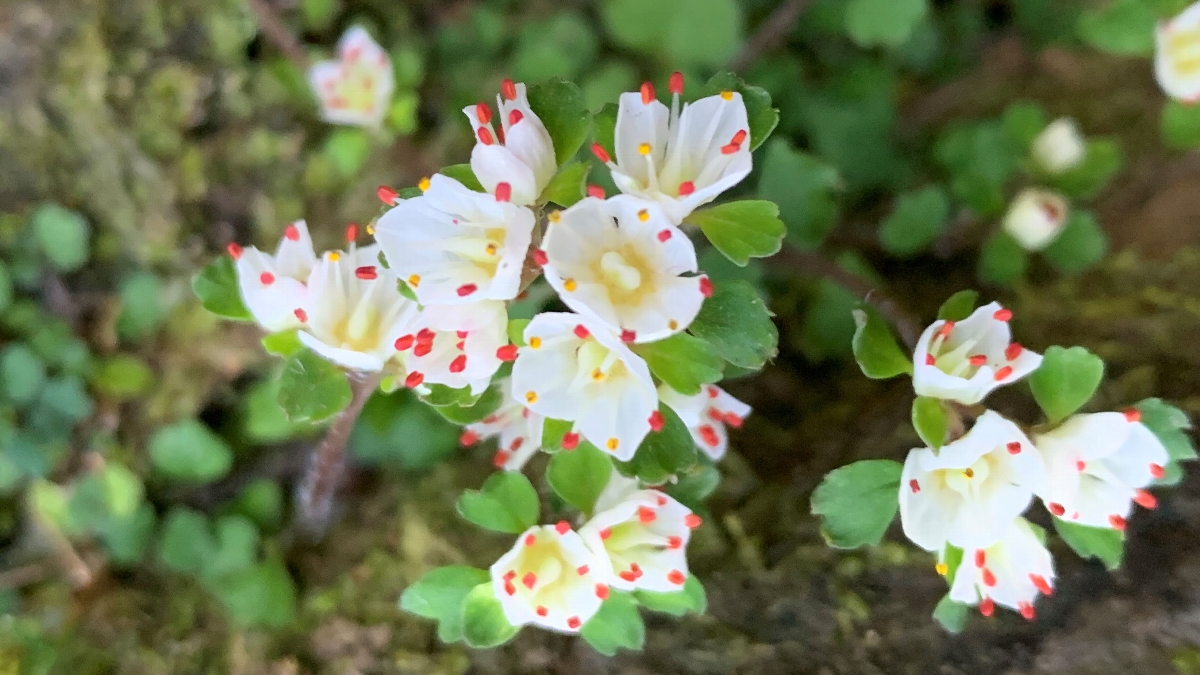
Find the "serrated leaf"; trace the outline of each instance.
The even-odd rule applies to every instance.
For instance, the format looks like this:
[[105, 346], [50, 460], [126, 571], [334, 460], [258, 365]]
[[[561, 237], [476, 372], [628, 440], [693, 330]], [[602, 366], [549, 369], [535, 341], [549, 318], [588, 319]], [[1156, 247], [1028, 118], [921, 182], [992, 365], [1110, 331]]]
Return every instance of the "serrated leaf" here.
[[879, 312], [870, 305], [862, 304], [853, 312], [856, 328], [852, 341], [853, 353], [863, 373], [868, 377], [874, 379], [886, 379], [905, 374], [913, 374], [912, 358], [903, 351], [892, 333], [888, 323]]
[[467, 596], [476, 587], [489, 581], [489, 573], [485, 570], [458, 565], [435, 568], [409, 586], [402, 594], [398, 605], [402, 610], [437, 621], [439, 640], [448, 644], [462, 639], [464, 608]]
[[291, 356], [286, 362], [280, 378], [280, 386], [277, 400], [291, 422], [320, 422], [331, 418], [349, 405], [352, 399], [352, 392], [345, 374], [341, 369], [306, 349]]
[[1084, 348], [1079, 346], [1068, 348], [1053, 346], [1044, 351], [1042, 364], [1029, 378], [1029, 384], [1035, 399], [1051, 423], [1058, 423], [1075, 413], [1093, 397], [1102, 379], [1105, 367], [1103, 360]]
[[572, 161], [562, 167], [549, 183], [537, 201], [542, 202], [549, 202], [565, 208], [570, 206], [581, 200], [585, 195], [587, 178], [591, 168], [589, 163], [581, 161]]
[[480, 490], [466, 490], [456, 502], [456, 509], [463, 518], [481, 527], [495, 531], [517, 534], [536, 524], [540, 508], [537, 492], [527, 478], [519, 472], [503, 471], [494, 473], [486, 480]]
[[492, 385], [477, 399], [468, 405], [455, 404], [440, 406], [431, 406], [440, 414], [449, 421], [455, 424], [464, 425], [475, 423], [494, 413], [503, 404], [503, 393], [498, 385]]
[[698, 315], [689, 328], [692, 334], [710, 343], [727, 362], [743, 368], [754, 369], [760, 368], [777, 354], [778, 331], [771, 319], [771, 315], [752, 286], [744, 281], [714, 283], [714, 294], [704, 302]]
[[1055, 517], [1053, 521], [1056, 530], [1062, 539], [1082, 558], [1096, 558], [1105, 564], [1108, 569], [1114, 570], [1120, 567], [1123, 555], [1125, 532], [1114, 529], [1092, 527], [1077, 524]]
[[741, 93], [747, 112], [751, 143], [750, 149], [755, 150], [768, 138], [779, 122], [779, 112], [773, 106], [770, 94], [763, 88], [746, 84], [741, 78], [731, 72], [721, 72], [713, 76], [705, 85], [706, 95], [715, 95], [725, 91], [735, 91]]
[[911, 416], [913, 425], [918, 434], [928, 447], [935, 449], [939, 449], [945, 441], [949, 425], [949, 413], [939, 399], [922, 396], [918, 396], [913, 403]]
[[671, 476], [689, 469], [697, 463], [697, 452], [694, 439], [687, 427], [673, 410], [665, 404], [660, 404], [659, 410], [665, 422], [661, 430], [649, 433], [629, 462], [614, 462], [619, 469], [625, 476], [636, 476], [648, 485], [658, 485], [666, 482]]
[[468, 645], [475, 648], [489, 648], [498, 646], [510, 640], [519, 631], [507, 619], [499, 600], [495, 597], [491, 582], [489, 581], [478, 585], [467, 594], [463, 602], [462, 635]]
[[236, 269], [232, 259], [227, 256], [220, 256], [201, 269], [192, 279], [192, 289], [204, 308], [212, 313], [227, 319], [249, 321], [252, 317], [241, 297]]
[[643, 590], [635, 591], [634, 596], [640, 604], [650, 610], [669, 614], [673, 616], [682, 616], [688, 613], [703, 614], [707, 606], [707, 599], [704, 587], [695, 575], [689, 575], [681, 591], [670, 593], [647, 591]]
[[577, 85], [560, 78], [555, 78], [548, 81], [528, 86], [528, 98], [530, 107], [542, 121], [552, 139], [558, 164], [563, 165], [574, 156], [588, 136], [591, 129], [591, 114], [587, 109], [582, 92]]
[[849, 549], [878, 544], [898, 511], [900, 479], [903, 467], [898, 462], [887, 460], [863, 460], [835, 470], [827, 474], [812, 496], [812, 513], [822, 518], [822, 533], [829, 545], [838, 548]]
[[298, 337], [298, 329], [291, 329], [293, 330], [282, 331], [271, 333], [263, 337], [261, 342], [264, 348], [267, 352], [278, 356], [289, 357], [295, 354], [304, 348]]
[[610, 480], [612, 472], [612, 462], [608, 455], [602, 452], [586, 441], [581, 441], [575, 450], [556, 453], [550, 460], [546, 474], [547, 482], [557, 495], [567, 503], [586, 514], [590, 514], [598, 497]]
[[629, 593], [617, 591], [610, 591], [610, 596], [601, 606], [598, 612], [582, 626], [580, 635], [596, 651], [606, 656], [614, 656], [620, 649], [641, 650], [645, 639], [645, 627], [637, 608], [637, 603]]
[[779, 209], [774, 203], [763, 200], [742, 200], [695, 211], [686, 217], [685, 223], [698, 226], [713, 245], [734, 263], [744, 267], [751, 259], [771, 256], [780, 250], [786, 227], [779, 218]]
[[951, 600], [947, 594], [937, 605], [932, 616], [946, 631], [952, 634], [958, 634], [964, 629], [969, 614], [970, 606]]
[[633, 346], [633, 350], [645, 360], [652, 374], [682, 394], [694, 395], [699, 393], [702, 385], [721, 381], [723, 360], [710, 343], [686, 333], [678, 333], [663, 340]]
[[974, 290], [968, 289], [956, 293], [946, 300], [939, 309], [937, 317], [939, 320], [952, 321], [960, 321], [968, 317], [976, 309], [979, 293]]

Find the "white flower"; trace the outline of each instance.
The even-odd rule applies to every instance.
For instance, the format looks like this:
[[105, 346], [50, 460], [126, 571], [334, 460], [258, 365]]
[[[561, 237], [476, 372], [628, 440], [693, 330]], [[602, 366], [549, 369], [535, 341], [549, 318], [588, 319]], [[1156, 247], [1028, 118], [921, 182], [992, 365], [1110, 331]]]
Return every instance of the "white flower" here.
[[1031, 621], [1035, 615], [1034, 604], [1039, 594], [1052, 595], [1055, 576], [1052, 557], [1029, 523], [1024, 518], [1017, 518], [1007, 524], [1007, 530], [1001, 539], [988, 546], [965, 550], [962, 562], [956, 573], [949, 595], [951, 600], [970, 605], [978, 605], [982, 614], [989, 617], [997, 604], [1017, 611]]
[[1075, 415], [1054, 430], [1035, 436], [1033, 441], [1046, 462], [1048, 480], [1045, 490], [1039, 494], [1053, 515], [1087, 526], [1123, 529], [1135, 503], [1153, 509], [1157, 503], [1154, 497], [1144, 489], [1162, 476], [1169, 459], [1165, 447], [1153, 432], [1139, 422], [1140, 414], [1135, 408], [1123, 413], [1115, 412]]
[[670, 109], [657, 100], [653, 86], [644, 83], [640, 91], [620, 95], [614, 138], [615, 163], [598, 143], [593, 145], [593, 153], [610, 167], [614, 182], [622, 192], [659, 202], [671, 222], [678, 225], [695, 209], [710, 202], [746, 177], [752, 169], [747, 111], [740, 92], [727, 91], [686, 104], [680, 111], [679, 97], [683, 89], [683, 76], [676, 72], [671, 79], [672, 104]]
[[914, 389], [918, 395], [950, 400], [969, 405], [981, 402], [994, 388], [1015, 382], [1037, 369], [1043, 357], [1012, 341], [1008, 322], [1013, 314], [995, 302], [977, 309], [967, 319], [957, 322], [939, 320], [928, 327], [919, 339], [914, 355]]
[[375, 234], [392, 270], [410, 285], [421, 304], [458, 304], [484, 300], [508, 300], [518, 295], [524, 261], [530, 244], [535, 217], [530, 209], [498, 200], [492, 195], [471, 191], [453, 178], [435, 174], [422, 196], [401, 201], [380, 218], [375, 227]]
[[899, 502], [903, 530], [908, 538], [926, 550], [940, 550], [946, 542], [964, 549], [986, 547], [999, 540], [1012, 521], [1027, 508], [1035, 492], [1040, 493], [1045, 481], [1045, 469], [1038, 451], [1015, 424], [992, 411], [986, 411], [963, 437], [944, 446], [937, 452], [929, 448], [915, 449], [909, 453], [902, 473]]
[[500, 385], [503, 401], [500, 407], [492, 414], [480, 421], [466, 426], [460, 440], [463, 445], [468, 446], [498, 435], [499, 448], [494, 457], [494, 465], [505, 470], [520, 470], [525, 464], [540, 448], [542, 442], [544, 418], [532, 411], [513, 397], [511, 379], [505, 379]]
[[471, 155], [470, 164], [474, 174], [487, 191], [496, 195], [497, 199], [524, 206], [534, 204], [557, 171], [557, 164], [552, 140], [540, 118], [530, 108], [527, 98], [525, 85], [505, 79], [502, 84], [501, 95], [497, 97], [497, 107], [503, 135], [498, 137], [491, 123], [493, 113], [485, 102], [463, 109], [471, 123], [477, 140]]
[[623, 477], [614, 469], [610, 479], [595, 505], [595, 514], [578, 532], [598, 559], [610, 586], [622, 590], [645, 590], [659, 592], [680, 591], [689, 576], [685, 551], [691, 530], [702, 522], [689, 509], [659, 490], [639, 489], [636, 480]]
[[1172, 98], [1189, 103], [1200, 102], [1200, 2], [1192, 5], [1170, 21], [1158, 24], [1156, 35], [1156, 76], [1161, 87]]
[[322, 118], [328, 123], [368, 127], [378, 127], [387, 113], [394, 86], [394, 74], [389, 56], [362, 27], [355, 26], [346, 31], [338, 43], [338, 56], [336, 60], [318, 62], [310, 68], [309, 81], [319, 100]]
[[331, 251], [325, 254], [313, 269], [309, 279], [307, 304], [296, 314], [304, 322], [298, 337], [302, 343], [323, 357], [345, 367], [365, 371], [380, 371], [396, 354], [394, 343], [399, 336], [411, 330], [418, 314], [418, 306], [398, 292], [396, 279], [378, 264], [379, 247], [373, 246], [355, 249], [352, 245], [350, 252]]
[[712, 294], [711, 282], [704, 276], [681, 276], [698, 270], [694, 246], [683, 232], [671, 224], [657, 205], [624, 194], [605, 201], [589, 197], [552, 216], [540, 251], [535, 252], [535, 260], [543, 265], [545, 277], [569, 308], [605, 323], [626, 342], [652, 342], [686, 329], [696, 316], [706, 296]]
[[1087, 144], [1075, 120], [1068, 118], [1060, 118], [1048, 125], [1034, 140], [1032, 146], [1032, 155], [1044, 170], [1052, 174], [1061, 174], [1074, 168], [1082, 162], [1087, 152]]
[[715, 385], [705, 385], [699, 394], [692, 396], [683, 395], [664, 383], [658, 389], [660, 400], [674, 410], [689, 429], [698, 447], [714, 460], [720, 460], [726, 452], [728, 444], [727, 425], [738, 429], [751, 411], [751, 407], [735, 398]]
[[601, 571], [601, 562], [564, 520], [553, 526], [534, 526], [521, 535], [514, 547], [491, 566], [490, 570], [494, 592], [509, 622], [515, 626], [530, 624], [565, 633], [576, 633], [599, 609], [609, 590]]
[[543, 313], [534, 317], [524, 331], [525, 346], [513, 364], [512, 383], [514, 395], [536, 413], [554, 419], [574, 421], [576, 430], [588, 441], [623, 461], [629, 460], [652, 427], [663, 423], [657, 409], [658, 397], [646, 363], [608, 331], [606, 327], [581, 315], [566, 313]]
[[416, 387], [422, 384], [441, 384], [454, 389], [468, 387], [477, 394], [485, 390], [502, 363], [503, 348], [507, 345], [507, 311], [502, 301], [481, 301], [467, 305], [437, 305], [424, 307], [412, 329], [395, 339], [394, 350], [402, 353], [408, 374], [405, 381], [406, 386]]
[[1022, 247], [1031, 251], [1039, 251], [1047, 247], [1061, 232], [1065, 226], [1069, 210], [1068, 202], [1058, 193], [1030, 188], [1021, 192], [1014, 200], [1004, 218], [1003, 225], [1004, 229], [1015, 238]]
[[244, 248], [231, 243], [227, 250], [235, 260], [240, 291], [245, 305], [257, 323], [270, 332], [287, 330], [301, 326], [308, 293], [306, 285], [310, 274], [317, 260], [305, 221], [299, 219], [288, 226], [274, 256], [264, 253], [253, 247]]

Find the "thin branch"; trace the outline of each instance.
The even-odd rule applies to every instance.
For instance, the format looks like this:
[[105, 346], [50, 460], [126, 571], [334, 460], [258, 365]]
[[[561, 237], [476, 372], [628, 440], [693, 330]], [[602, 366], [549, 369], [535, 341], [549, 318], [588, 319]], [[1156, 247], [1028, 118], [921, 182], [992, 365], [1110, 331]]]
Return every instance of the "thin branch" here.
[[0, 575], [0, 589], [6, 590], [19, 588], [39, 582], [49, 576], [49, 571], [44, 565], [36, 563], [2, 571]]
[[750, 66], [764, 53], [782, 44], [790, 31], [803, 13], [811, 3], [811, 0], [786, 0], [778, 8], [761, 23], [736, 56], [725, 67], [733, 72], [739, 72]]
[[258, 20], [259, 26], [266, 39], [288, 58], [302, 72], [308, 72], [308, 58], [300, 42], [283, 22], [268, 0], [246, 0]]

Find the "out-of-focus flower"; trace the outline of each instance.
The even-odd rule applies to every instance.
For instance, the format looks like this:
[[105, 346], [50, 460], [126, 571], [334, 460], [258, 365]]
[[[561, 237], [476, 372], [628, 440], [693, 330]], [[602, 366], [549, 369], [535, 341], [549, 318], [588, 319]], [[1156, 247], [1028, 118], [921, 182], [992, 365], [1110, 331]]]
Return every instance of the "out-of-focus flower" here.
[[394, 74], [389, 56], [362, 27], [355, 26], [346, 31], [339, 41], [336, 60], [318, 62], [311, 67], [309, 74], [310, 83], [319, 100], [322, 118], [329, 123], [365, 127], [378, 127], [387, 113], [394, 87]]
[[1065, 226], [1069, 211], [1068, 203], [1061, 195], [1048, 191], [1030, 188], [1023, 191], [1015, 198], [1004, 218], [1003, 225], [1004, 229], [1015, 238], [1022, 247], [1031, 251], [1039, 251], [1045, 248], [1056, 239]]
[[1032, 146], [1032, 156], [1044, 170], [1052, 174], [1061, 174], [1078, 166], [1085, 158], [1087, 151], [1087, 143], [1074, 119], [1068, 118], [1060, 118], [1048, 125], [1034, 140]]
[[1200, 2], [1196, 2], [1170, 21], [1160, 23], [1156, 32], [1156, 77], [1163, 90], [1172, 98], [1189, 103], [1200, 102]]
[[660, 400], [674, 410], [689, 429], [698, 447], [715, 461], [721, 459], [727, 451], [728, 443], [727, 425], [738, 429], [751, 411], [751, 407], [735, 398], [715, 385], [705, 385], [699, 394], [692, 396], [683, 395], [664, 383], [658, 388]]

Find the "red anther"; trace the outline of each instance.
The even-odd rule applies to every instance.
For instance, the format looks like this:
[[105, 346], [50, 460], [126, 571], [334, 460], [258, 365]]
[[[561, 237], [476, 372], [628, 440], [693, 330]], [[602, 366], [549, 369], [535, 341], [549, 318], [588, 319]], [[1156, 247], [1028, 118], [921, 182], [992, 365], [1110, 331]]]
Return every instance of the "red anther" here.
[[683, 93], [684, 85], [684, 78], [682, 72], [676, 71], [672, 73], [669, 79], [669, 92], [674, 95], [679, 95]]
[[986, 365], [987, 361], [987, 355], [973, 355], [968, 358], [970, 364], [974, 366], [981, 366]]
[[465, 331], [459, 330], [460, 331], [456, 331], [456, 336], [461, 339], [465, 339], [469, 335], [469, 331]]
[[1056, 503], [1051, 503], [1047, 504], [1048, 510], [1055, 516], [1060, 517], [1065, 514], [1065, 508], [1063, 505]]
[[457, 342], [455, 346], [459, 351], [464, 351], [465, 349], [465, 340], [464, 340]]
[[1087, 464], [1082, 460], [1076, 460], [1076, 469], [1081, 472], [1085, 470]]
[[684, 519], [684, 524], [687, 528], [691, 529], [695, 529], [699, 527], [703, 522], [701, 517], [697, 515], [693, 514], [688, 514]]
[[556, 523], [555, 528], [557, 532], [561, 535], [566, 534], [571, 528], [569, 523], [565, 520], [561, 520]]
[[512, 188], [510, 183], [504, 182], [496, 184], [495, 193], [495, 199], [499, 202], [509, 202], [511, 199]]
[[718, 397], [720, 393], [717, 387], [713, 386], [709, 386], [706, 391], [709, 398], [714, 399]]
[[606, 540], [611, 537], [611, 528], [602, 528], [598, 533], [602, 540]]
[[679, 570], [671, 570], [667, 576], [667, 580], [671, 583], [677, 585], [683, 585], [686, 580], [686, 576]]
[[377, 189], [377, 197], [385, 204], [390, 206], [395, 204], [399, 196], [397, 192], [389, 187], [381, 185]]
[[509, 125], [510, 127], [515, 125], [523, 119], [523, 113], [517, 109], [512, 109], [509, 114]]
[[995, 576], [991, 570], [986, 568], [982, 570], [982, 580], [985, 586], [992, 587], [996, 585], [997, 581]]
[[1150, 464], [1150, 470], [1152, 477], [1156, 479], [1160, 479], [1164, 478], [1165, 474], [1165, 469], [1162, 465], [1156, 464]]
[[480, 437], [477, 432], [470, 430], [466, 430], [460, 435], [459, 444], [465, 447], [473, 445], [479, 441]]
[[1134, 501], [1139, 505], [1147, 509], [1156, 509], [1158, 504], [1157, 500], [1154, 495], [1144, 490], [1139, 490], [1135, 492]]
[[602, 600], [606, 600], [609, 596], [609, 589], [607, 585], [603, 584], [595, 584], [595, 594], [598, 598]]
[[537, 581], [537, 577], [535, 573], [531, 572], [527, 572], [526, 574], [522, 576], [521, 583], [528, 589], [532, 590], [535, 585]]
[[513, 452], [518, 451], [523, 444], [525, 438], [521, 437], [516, 437], [512, 442], [509, 449]]
[[925, 365], [931, 366], [935, 365], [936, 361], [935, 357], [931, 354], [927, 353], [925, 359]]
[[504, 588], [506, 594], [510, 596], [514, 595], [516, 591], [515, 585], [510, 581], [505, 581]]
[[1048, 596], [1053, 595], [1053, 589], [1046, 579], [1043, 576], [1035, 574], [1030, 574], [1029, 579], [1042, 594]]
[[474, 284], [464, 284], [456, 290], [458, 296], [463, 297], [467, 296], [473, 293], [477, 290], [477, 286]]
[[639, 521], [643, 524], [647, 524], [656, 520], [657, 516], [652, 508], [645, 506], [639, 507], [637, 512]]
[[355, 273], [357, 278], [365, 280], [373, 280], [379, 278], [375, 266], [363, 266], [356, 268]]
[[284, 235], [286, 239], [293, 241], [298, 241], [300, 237], [299, 229], [293, 224], [289, 224], [285, 229]]
[[955, 321], [946, 321], [939, 329], [937, 334], [942, 337], [945, 338], [949, 336], [955, 326]]
[[477, 130], [476, 134], [479, 142], [485, 145], [491, 145], [495, 143], [495, 140], [491, 131], [487, 126], [480, 126]]
[[358, 236], [358, 225], [354, 223], [350, 223], [346, 228], [345, 233], [345, 238], [348, 243], [352, 243], [355, 242]]
[[724, 422], [729, 426], [735, 428], [740, 428], [744, 421], [741, 417], [731, 412], [726, 412], [723, 416]]
[[662, 229], [657, 235], [657, 239], [661, 242], [665, 242], [669, 240], [672, 236], [672, 232], [668, 229]]
[[691, 194], [695, 191], [695, 184], [691, 181], [686, 181], [681, 183], [678, 189], [678, 195], [682, 197], [687, 196]]
[[524, 543], [527, 546], [532, 546], [536, 544], [537, 539], [535, 534], [531, 533], [525, 536]]
[[464, 354], [460, 354], [449, 364], [449, 372], [454, 373], [460, 373], [465, 370], [467, 363], [467, 356]]
[[517, 96], [517, 91], [513, 80], [505, 78], [501, 84], [501, 92], [504, 98], [510, 100], [514, 100]]
[[504, 574], [503, 579], [505, 581], [511, 581], [515, 578], [517, 574], [515, 570], [510, 570]]
[[1013, 315], [1012, 311], [1006, 308], [1002, 308], [993, 313], [993, 318], [999, 321], [1007, 322], [1011, 319]]
[[434, 339], [436, 335], [434, 331], [428, 328], [422, 328], [416, 335], [416, 341], [419, 343], [431, 343]]
[[493, 466], [496, 468], [503, 468], [512, 454], [504, 450], [498, 450], [493, 457]]
[[302, 323], [307, 323], [308, 318], [307, 314], [305, 310], [301, 308], [296, 308], [293, 313], [297, 319]]
[[573, 330], [574, 335], [580, 339], [586, 339], [590, 337], [590, 333], [586, 327], [581, 324], [577, 324]]
[[664, 495], [660, 494], [656, 496], [656, 502], [659, 507], [665, 506], [667, 503], [667, 499]]
[[635, 562], [630, 564], [630, 570], [637, 576], [634, 578], [639, 578], [643, 576], [643, 572], [638, 564]]
[[540, 266], [545, 266], [548, 262], [548, 257], [544, 250], [540, 249], [534, 249], [533, 254], [533, 259], [536, 264]]
[[661, 412], [656, 410], [649, 416], [649, 422], [651, 430], [655, 432], [661, 431], [664, 426], [665, 421]]
[[999, 381], [1003, 380], [1012, 375], [1013, 369], [1011, 366], [1004, 366], [996, 371], [994, 375], [994, 380]]
[[432, 349], [432, 342], [418, 342], [414, 348], [413, 351], [414, 356], [422, 357], [430, 353]]
[[405, 378], [405, 386], [409, 388], [414, 388], [420, 385], [424, 380], [424, 374], [418, 371], [413, 371]]
[[979, 605], [979, 609], [981, 614], [986, 617], [992, 616], [994, 612], [994, 602], [989, 598], [984, 598]]
[[230, 242], [226, 248], [227, 253], [235, 260], [239, 260], [244, 251], [243, 247], [235, 242]]
[[712, 297], [713, 291], [713, 285], [710, 279], [706, 276], [701, 276], [699, 282], [699, 289], [703, 296], [703, 297], [708, 298]]
[[676, 550], [682, 547], [683, 543], [682, 537], [678, 536], [669, 536], [667, 542], [667, 548], [669, 549]]
[[270, 272], [262, 272], [260, 275], [260, 281], [263, 285], [268, 286], [273, 284], [276, 279], [274, 275]]
[[579, 576], [583, 576], [589, 573], [589, 568], [586, 564], [577, 568], [576, 571]]
[[1125, 410], [1123, 414], [1128, 422], [1139, 422], [1141, 418], [1141, 411], [1136, 408], [1130, 408]]
[[698, 430], [704, 442], [711, 447], [717, 447], [720, 443], [719, 438], [714, 428], [709, 425], [702, 425]]
[[580, 618], [576, 616], [568, 617], [567, 623], [568, 627], [573, 630], [577, 629], [581, 626], [581, 622]]
[[1023, 350], [1023, 346], [1014, 342], [1009, 345], [1005, 350], [1005, 356], [1007, 360], [1012, 361], [1019, 357]]
[[728, 144], [721, 147], [721, 153], [725, 155], [730, 155], [735, 153], [740, 150], [740, 145]]
[[641, 86], [640, 90], [642, 103], [647, 105], [657, 98], [654, 86], [649, 82], [644, 82]]
[[603, 163], [607, 163], [611, 161], [611, 158], [609, 154], [600, 143], [594, 142], [591, 147], [593, 153], [596, 158]]
[[492, 116], [492, 112], [490, 108], [486, 103], [481, 102], [476, 105], [475, 111], [477, 119], [481, 125], [486, 125], [490, 123]]
[[1016, 441], [1011, 442], [1007, 443], [1006, 447], [1009, 454], [1015, 455], [1020, 453], [1022, 449], [1021, 443]]
[[1124, 517], [1115, 514], [1108, 517], [1108, 522], [1113, 528], [1119, 530], [1123, 530], [1126, 528], [1127, 522]]
[[1018, 609], [1024, 619], [1032, 621], [1035, 617], [1035, 608], [1031, 603], [1025, 602], [1018, 603]]
[[497, 358], [505, 362], [510, 362], [516, 360], [519, 352], [519, 346], [512, 344], [501, 347], [496, 352]]
[[723, 422], [724, 418], [720, 411], [714, 408], [710, 408], [707, 413], [708, 417], [712, 420], [716, 422]]
[[910, 479], [909, 486], [912, 493], [915, 494], [920, 493], [921, 489], [918, 479]]
[[749, 133], [745, 130], [740, 130], [735, 133], [730, 142], [731, 145], [736, 145], [740, 146], [746, 138]]
[[535, 610], [536, 614], [541, 617], [546, 617], [548, 614], [548, 609], [544, 606], [537, 606]]
[[603, 188], [597, 185], [589, 184], [587, 187], [587, 192], [588, 196], [600, 199], [603, 199], [607, 196]]
[[397, 351], [402, 351], [406, 350], [412, 346], [414, 341], [414, 336], [410, 334], [407, 334], [396, 339], [394, 346]]
[[628, 329], [623, 329], [620, 334], [620, 338], [622, 342], [630, 343], [636, 341], [637, 335], [635, 331]]
[[986, 552], [982, 549], [976, 549], [974, 561], [977, 568], [983, 568], [986, 564]]
[[569, 451], [576, 449], [580, 439], [580, 435], [576, 433], [567, 432], [569, 433], [564, 434], [561, 445], [564, 450]]

